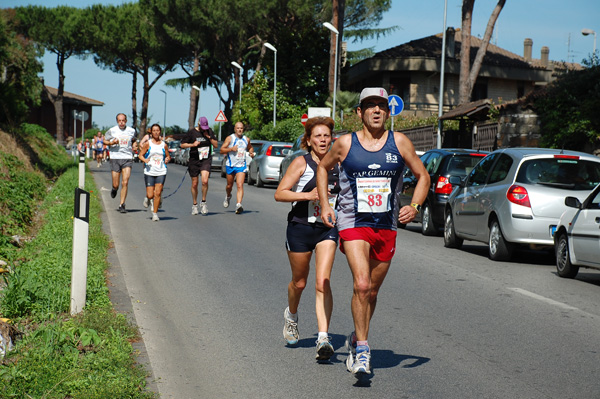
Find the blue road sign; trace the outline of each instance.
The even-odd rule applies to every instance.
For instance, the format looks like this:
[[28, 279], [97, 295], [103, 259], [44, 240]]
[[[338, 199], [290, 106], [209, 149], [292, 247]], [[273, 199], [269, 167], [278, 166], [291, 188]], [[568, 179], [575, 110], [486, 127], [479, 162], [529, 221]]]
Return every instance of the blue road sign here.
[[399, 96], [395, 95], [389, 95], [388, 98], [388, 104], [391, 112], [390, 116], [395, 116], [399, 115], [402, 111], [404, 107], [404, 103], [402, 99]]

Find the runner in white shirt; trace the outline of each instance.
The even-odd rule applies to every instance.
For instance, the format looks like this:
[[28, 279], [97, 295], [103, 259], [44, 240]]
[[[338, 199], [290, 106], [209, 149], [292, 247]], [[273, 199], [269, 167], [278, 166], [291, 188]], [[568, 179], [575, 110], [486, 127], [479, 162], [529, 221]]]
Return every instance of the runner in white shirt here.
[[139, 159], [145, 164], [144, 171], [144, 176], [146, 188], [146, 196], [142, 205], [146, 208], [150, 205], [152, 209], [152, 221], [159, 221], [158, 210], [161, 200], [161, 195], [166, 178], [167, 170], [166, 164], [170, 161], [170, 157], [167, 144], [161, 138], [161, 127], [157, 124], [151, 125], [151, 139], [144, 144], [140, 152]]
[[115, 199], [119, 186], [120, 179], [121, 188], [119, 212], [126, 213], [125, 202], [127, 195], [128, 184], [131, 173], [131, 168], [133, 164], [133, 150], [137, 148], [136, 137], [136, 133], [133, 128], [126, 126], [127, 118], [125, 114], [119, 113], [116, 118], [117, 120], [117, 125], [108, 130], [105, 135], [105, 142], [109, 147], [112, 178], [112, 184], [111, 197]]
[[256, 154], [248, 137], [244, 135], [244, 126], [242, 122], [236, 122], [234, 129], [234, 133], [226, 138], [220, 150], [220, 152], [226, 156], [226, 171], [227, 175], [226, 196], [223, 205], [225, 208], [229, 207], [229, 203], [233, 186], [234, 178], [237, 186], [237, 192], [236, 214], [241, 214], [243, 211], [242, 203], [243, 195], [243, 185], [247, 171], [245, 152], [247, 151], [252, 158]]

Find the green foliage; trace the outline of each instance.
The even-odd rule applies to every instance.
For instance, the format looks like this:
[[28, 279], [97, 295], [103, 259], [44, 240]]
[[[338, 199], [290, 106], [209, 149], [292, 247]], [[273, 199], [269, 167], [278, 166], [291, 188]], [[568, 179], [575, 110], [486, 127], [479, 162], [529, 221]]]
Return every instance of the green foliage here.
[[258, 139], [287, 142], [293, 142], [298, 137], [304, 133], [304, 128], [300, 121], [300, 116], [291, 118], [278, 121], [276, 127], [271, 124], [267, 124], [260, 130], [252, 132], [251, 139]]
[[[261, 72], [257, 72], [254, 77], [253, 81], [245, 87], [242, 97], [242, 115], [239, 114], [239, 108], [234, 107], [233, 114], [235, 122], [241, 121], [252, 130], [261, 130], [268, 125], [272, 125], [273, 119], [273, 90]], [[291, 100], [283, 89], [283, 85], [278, 80], [277, 101], [277, 120], [282, 120], [290, 118], [294, 118], [298, 121], [306, 108], [301, 105], [293, 104]]]
[[546, 92], [534, 100], [534, 106], [539, 114], [542, 132], [541, 145], [545, 147], [560, 148], [591, 152], [596, 148], [600, 147], [600, 114], [598, 110], [600, 106], [600, 64], [592, 58], [588, 62], [589, 67], [579, 71], [572, 71], [561, 76], [554, 82], [546, 88]]
[[24, 164], [16, 156], [0, 152], [0, 256], [5, 257], [7, 256], [9, 242], [12, 235], [22, 234], [32, 221], [36, 208], [36, 201], [42, 198], [45, 192], [45, 181], [42, 174], [31, 171], [24, 170]]
[[42, 64], [35, 58], [42, 53], [31, 43], [15, 33], [14, 21], [10, 17], [9, 11], [0, 9], [0, 69], [3, 75], [0, 81], [0, 124], [7, 128], [15, 127], [25, 120], [28, 114], [28, 107], [32, 105], [39, 105], [42, 84], [38, 77], [42, 70]]
[[47, 177], [52, 178], [61, 174], [69, 167], [73, 165], [73, 160], [66, 152], [63, 147], [57, 145], [51, 135], [42, 127], [38, 125], [23, 123], [19, 132], [19, 137], [26, 143], [24, 143], [29, 150], [33, 162], [40, 170], [44, 172]]
[[116, 315], [108, 306], [86, 310], [82, 315], [69, 320], [56, 320], [43, 323], [16, 343], [16, 349], [7, 355], [3, 366], [0, 370], [0, 396], [4, 398], [12, 397], [61, 398], [152, 398], [156, 396], [152, 393], [143, 391], [145, 380], [145, 371], [134, 362], [133, 351], [129, 341], [137, 336], [136, 332], [126, 321], [122, 315]]

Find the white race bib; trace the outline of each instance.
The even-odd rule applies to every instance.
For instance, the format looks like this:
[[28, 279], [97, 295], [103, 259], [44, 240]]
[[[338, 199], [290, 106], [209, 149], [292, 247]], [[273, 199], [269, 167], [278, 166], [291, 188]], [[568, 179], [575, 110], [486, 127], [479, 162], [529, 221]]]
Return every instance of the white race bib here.
[[200, 147], [198, 148], [199, 158], [200, 160], [207, 159], [209, 156], [209, 152], [210, 148], [208, 147]]
[[[320, 222], [318, 223], [323, 223], [321, 216], [321, 209], [319, 201], [315, 201], [311, 200], [308, 205], [308, 222], [311, 223]], [[336, 203], [337, 195], [329, 195], [328, 198], [328, 202], [331, 207], [334, 208]]]
[[391, 178], [385, 177], [371, 177], [367, 178], [357, 178], [356, 180], [358, 207], [358, 212], [369, 213], [381, 213], [389, 211], [389, 196], [391, 192]]
[[163, 161], [163, 157], [162, 156], [157, 154], [153, 154], [150, 158], [150, 164], [156, 167], [160, 167]]

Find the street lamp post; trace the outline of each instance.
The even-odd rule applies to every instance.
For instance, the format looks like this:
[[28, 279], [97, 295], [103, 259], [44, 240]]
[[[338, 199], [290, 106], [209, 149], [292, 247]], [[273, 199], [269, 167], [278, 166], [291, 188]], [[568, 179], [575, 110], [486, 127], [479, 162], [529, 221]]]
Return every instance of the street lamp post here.
[[593, 52], [595, 55], [596, 49], [596, 32], [593, 30], [584, 28], [583, 30], [582, 28], [581, 34], [585, 36], [593, 34], [594, 38], [593, 47]]
[[264, 46], [273, 51], [274, 53], [274, 95], [273, 124], [274, 128], [276, 125], [276, 86], [277, 64], [277, 50], [274, 46], [269, 43], [264, 43]]
[[335, 121], [336, 111], [336, 103], [337, 81], [337, 75], [338, 53], [338, 42], [339, 32], [330, 22], [326, 22], [322, 25], [335, 34], [335, 51], [334, 74], [333, 97], [333, 110], [332, 112], [333, 118]]
[[242, 112], [241, 108], [242, 94], [243, 81], [242, 83], [242, 69], [243, 69], [241, 65], [234, 61], [232, 61], [231, 64], [232, 65], [238, 69], [239, 69], [239, 79], [240, 83], [239, 100], [239, 110], [240, 116]]
[[166, 131], [166, 117], [167, 99], [167, 92], [161, 89], [159, 90], [164, 93], [165, 97], [164, 107], [163, 124], [164, 125], [163, 130], [163, 140], [165, 139]]

